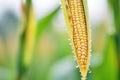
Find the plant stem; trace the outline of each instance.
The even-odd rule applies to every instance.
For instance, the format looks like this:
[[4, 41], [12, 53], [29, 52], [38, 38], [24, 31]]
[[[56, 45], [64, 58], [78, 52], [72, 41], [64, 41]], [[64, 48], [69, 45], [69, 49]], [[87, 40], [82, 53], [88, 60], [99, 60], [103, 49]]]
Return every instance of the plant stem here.
[[113, 11], [114, 23], [115, 28], [116, 30], [116, 34], [114, 36], [115, 43], [116, 47], [116, 51], [118, 56], [117, 55], [118, 59], [117, 57], [118, 61], [118, 65], [119, 71], [118, 69], [119, 73], [118, 74], [119, 78], [118, 76], [119, 80], [120, 80], [120, 67], [119, 69], [120, 65], [120, 61], [119, 63], [120, 59], [120, 0], [108, 0], [111, 7]]
[[17, 68], [17, 79], [15, 80], [22, 80], [26, 69], [27, 67], [28, 66], [24, 64], [24, 59], [25, 55], [24, 51], [25, 53], [25, 48], [26, 40], [27, 32], [26, 32], [28, 27], [29, 19], [30, 8], [31, 4], [31, 0], [27, 0], [26, 3], [25, 7], [26, 9], [24, 12], [25, 16], [25, 20], [26, 20], [24, 24], [25, 29], [20, 36], [20, 37], [19, 41], [20, 39], [19, 44], [18, 57], [17, 65], [18, 63]]

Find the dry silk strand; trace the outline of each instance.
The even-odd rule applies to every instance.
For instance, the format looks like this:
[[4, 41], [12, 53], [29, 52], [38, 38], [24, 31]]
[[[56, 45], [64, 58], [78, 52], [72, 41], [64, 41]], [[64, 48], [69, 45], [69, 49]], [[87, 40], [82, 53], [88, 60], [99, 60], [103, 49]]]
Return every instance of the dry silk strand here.
[[75, 55], [77, 60], [78, 66], [80, 69], [81, 74], [82, 76], [82, 80], [85, 80], [86, 78], [89, 66], [90, 58], [89, 59], [90, 55], [90, 37], [89, 33], [90, 35], [88, 20], [86, 5], [86, 0], [61, 0], [62, 5], [62, 9], [64, 14], [68, 29], [68, 30], [71, 40]]

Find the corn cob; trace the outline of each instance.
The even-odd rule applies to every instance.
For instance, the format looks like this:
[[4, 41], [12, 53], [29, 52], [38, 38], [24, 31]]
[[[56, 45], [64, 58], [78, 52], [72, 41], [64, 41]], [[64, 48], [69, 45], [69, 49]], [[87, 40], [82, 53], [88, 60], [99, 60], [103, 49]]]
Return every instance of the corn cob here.
[[34, 12], [32, 4], [30, 7], [29, 14], [28, 18], [29, 16], [29, 20], [27, 22], [27, 18], [26, 14], [27, 10], [26, 12], [26, 6], [23, 2], [21, 5], [23, 5], [21, 7], [23, 8], [21, 9], [22, 15], [22, 24], [20, 32], [20, 36], [23, 36], [21, 35], [25, 34], [25, 41], [24, 45], [25, 43], [24, 48], [25, 46], [24, 50], [23, 54], [24, 53], [23, 57], [24, 55], [24, 59], [23, 62], [24, 60], [23, 64], [25, 65], [28, 65], [29, 64], [31, 59], [34, 46], [35, 42], [34, 43], [35, 39], [34, 40], [35, 37], [36, 25]]
[[28, 26], [26, 32], [26, 41], [25, 50], [26, 48], [25, 53], [25, 57], [24, 58], [25, 64], [29, 64], [31, 59], [34, 47], [35, 41], [35, 36], [36, 28], [36, 24], [34, 12], [32, 5], [30, 8], [29, 19]]
[[82, 80], [85, 80], [89, 66], [90, 49], [90, 38], [88, 19], [87, 19], [88, 17], [86, 13], [87, 13], [86, 8], [86, 0], [61, 0], [62, 6], [62, 7], [64, 14], [67, 25], [71, 40], [72, 44], [74, 50], [78, 65], [80, 69], [82, 77]]

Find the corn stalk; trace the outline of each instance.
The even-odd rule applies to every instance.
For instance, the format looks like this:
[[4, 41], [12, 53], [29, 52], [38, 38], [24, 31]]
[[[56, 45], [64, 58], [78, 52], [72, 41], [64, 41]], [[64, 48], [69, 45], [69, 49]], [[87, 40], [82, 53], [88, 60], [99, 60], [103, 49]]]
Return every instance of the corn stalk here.
[[115, 28], [116, 32], [114, 36], [113, 36], [115, 43], [117, 55], [116, 53], [118, 61], [118, 66], [119, 70], [118, 68], [119, 73], [118, 76], [119, 80], [120, 80], [120, 0], [108, 0], [109, 3], [113, 13], [114, 23]]
[[17, 80], [22, 80], [25, 78], [23, 77], [25, 73], [28, 68], [28, 67], [30, 64], [31, 59], [34, 47], [35, 39], [34, 41], [35, 37], [35, 32], [36, 28], [35, 17], [33, 12], [32, 3], [31, 5], [31, 0], [26, 0], [26, 4], [22, 3], [22, 12], [21, 10], [22, 14], [22, 23], [20, 33], [20, 40], [19, 45], [21, 46], [19, 46], [18, 61], [18, 69], [17, 67], [18, 71]]

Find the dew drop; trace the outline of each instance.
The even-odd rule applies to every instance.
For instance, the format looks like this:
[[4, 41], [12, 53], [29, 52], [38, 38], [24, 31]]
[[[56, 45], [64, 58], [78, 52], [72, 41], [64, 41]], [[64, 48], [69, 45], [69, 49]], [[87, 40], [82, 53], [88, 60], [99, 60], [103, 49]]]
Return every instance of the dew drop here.
[[70, 41], [72, 39], [67, 39]]
[[74, 58], [74, 61], [76, 61], [76, 58]]
[[92, 56], [90, 53], [90, 58]]
[[86, 80], [86, 78], [84, 77], [82, 77], [81, 80]]
[[73, 44], [69, 43], [70, 46]]
[[79, 68], [79, 66], [76, 66], [76, 68]]
[[90, 74], [92, 71], [89, 71]]
[[65, 31], [68, 33], [67, 27], [66, 29], [65, 27]]
[[92, 43], [92, 40], [89, 41]]
[[74, 53], [74, 51], [71, 52]]
[[61, 5], [61, 2], [58, 3]]
[[92, 50], [89, 51], [92, 52]]

